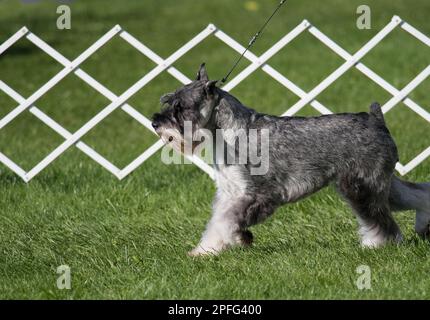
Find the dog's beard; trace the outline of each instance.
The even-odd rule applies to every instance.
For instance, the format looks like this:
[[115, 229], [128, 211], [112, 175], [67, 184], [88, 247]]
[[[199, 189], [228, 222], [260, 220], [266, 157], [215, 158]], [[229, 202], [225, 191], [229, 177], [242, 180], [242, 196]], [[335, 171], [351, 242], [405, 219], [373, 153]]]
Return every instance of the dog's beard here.
[[160, 136], [161, 140], [166, 144], [168, 145], [176, 151], [181, 154], [185, 154], [185, 143], [183, 135], [181, 134], [179, 130], [173, 128], [169, 128], [161, 131]]
[[173, 128], [169, 128], [161, 131], [160, 133], [160, 137], [163, 142], [172, 148], [179, 153], [184, 155], [191, 156], [194, 152], [195, 148], [204, 141], [193, 141], [193, 138], [189, 141], [185, 141], [184, 137], [178, 129]]

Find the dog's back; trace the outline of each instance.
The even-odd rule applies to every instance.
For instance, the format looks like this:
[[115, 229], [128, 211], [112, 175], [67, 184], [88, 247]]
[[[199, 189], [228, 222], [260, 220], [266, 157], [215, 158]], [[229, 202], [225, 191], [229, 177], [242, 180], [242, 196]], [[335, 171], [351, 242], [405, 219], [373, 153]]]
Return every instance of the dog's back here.
[[333, 114], [314, 117], [286, 117], [278, 118], [263, 116], [250, 127], [260, 129], [265, 128], [270, 130], [270, 142], [278, 147], [271, 150], [274, 159], [282, 159], [287, 162], [287, 166], [298, 170], [298, 172], [303, 172], [303, 167], [312, 170], [318, 170], [321, 166], [325, 172], [332, 171], [337, 173], [347, 170], [366, 170], [370, 173], [376, 170], [383, 170], [387, 173], [393, 171], [398, 158], [397, 148], [386, 125], [379, 105], [375, 103], [370, 107], [370, 112]]

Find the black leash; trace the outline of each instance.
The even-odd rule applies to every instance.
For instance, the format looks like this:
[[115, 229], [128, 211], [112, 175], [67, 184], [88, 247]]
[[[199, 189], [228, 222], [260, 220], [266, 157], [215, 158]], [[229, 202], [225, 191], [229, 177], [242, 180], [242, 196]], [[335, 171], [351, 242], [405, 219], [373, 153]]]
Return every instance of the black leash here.
[[241, 55], [236, 61], [232, 68], [230, 70], [227, 74], [221, 81], [222, 84], [224, 84], [233, 71], [237, 66], [246, 53], [252, 46], [256, 41], [272, 18], [274, 17], [277, 12], [286, 1], [287, 0], [281, 0], [277, 7], [272, 14], [266, 21], [257, 33], [253, 36], [249, 42], [247, 47]]

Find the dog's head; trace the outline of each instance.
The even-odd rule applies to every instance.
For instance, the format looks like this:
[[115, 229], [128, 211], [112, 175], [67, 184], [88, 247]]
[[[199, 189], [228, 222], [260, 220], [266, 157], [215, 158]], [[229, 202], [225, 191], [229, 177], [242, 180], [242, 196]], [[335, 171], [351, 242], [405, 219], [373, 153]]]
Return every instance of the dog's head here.
[[185, 124], [191, 124], [192, 133], [201, 128], [205, 128], [211, 118], [213, 110], [217, 102], [218, 96], [216, 85], [217, 81], [210, 81], [205, 68], [205, 64], [202, 64], [197, 74], [196, 80], [182, 87], [174, 92], [163, 95], [160, 100], [163, 106], [161, 113], [154, 114], [152, 125], [154, 129], [164, 142], [171, 144], [177, 150], [183, 152], [184, 136], [184, 130]]

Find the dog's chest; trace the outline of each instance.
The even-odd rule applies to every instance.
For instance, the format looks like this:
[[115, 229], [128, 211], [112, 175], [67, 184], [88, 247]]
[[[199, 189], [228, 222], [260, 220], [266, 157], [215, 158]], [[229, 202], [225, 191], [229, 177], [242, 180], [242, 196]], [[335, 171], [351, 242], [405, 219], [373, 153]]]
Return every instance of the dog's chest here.
[[237, 165], [228, 165], [220, 164], [216, 166], [215, 174], [216, 184], [219, 191], [225, 194], [237, 197], [246, 193], [247, 183], [244, 177], [243, 170], [244, 169]]

